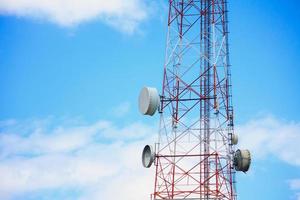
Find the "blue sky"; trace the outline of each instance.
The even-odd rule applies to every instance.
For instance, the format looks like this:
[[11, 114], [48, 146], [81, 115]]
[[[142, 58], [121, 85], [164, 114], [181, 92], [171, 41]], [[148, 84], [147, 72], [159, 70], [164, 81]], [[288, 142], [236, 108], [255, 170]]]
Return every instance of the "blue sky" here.
[[[153, 118], [142, 118], [137, 111], [137, 98], [140, 88], [145, 85], [161, 88], [162, 72], [166, 34], [166, 4], [162, 1], [131, 0], [127, 2], [116, 0], [111, 3], [87, 1], [77, 1], [71, 4], [64, 0], [46, 1], [0, 0], [0, 173], [8, 175], [0, 181], [0, 198], [5, 199], [113, 199], [109, 195], [113, 185], [120, 185], [132, 179], [135, 184], [148, 182], [151, 187], [151, 171], [142, 170], [139, 160], [140, 151], [145, 142], [151, 142], [155, 135], [157, 116]], [[238, 194], [241, 200], [260, 199], [300, 199], [300, 163], [297, 145], [300, 138], [300, 119], [298, 102], [300, 102], [300, 69], [299, 65], [300, 31], [300, 21], [299, 2], [295, 0], [288, 1], [280, 0], [273, 1], [263, 0], [235, 1], [229, 1], [230, 56], [233, 79], [233, 98], [236, 124], [241, 143], [252, 150], [254, 159], [251, 173], [238, 175]], [[54, 162], [63, 164], [65, 159], [70, 177], [60, 167], [52, 166], [48, 169], [48, 164]], [[133, 157], [131, 162], [118, 158], [122, 155], [123, 149]], [[149, 191], [141, 187], [140, 197], [148, 197]], [[116, 155], [110, 158], [105, 152], [115, 151]], [[87, 170], [95, 174], [87, 174], [85, 181], [78, 177], [85, 176]], [[137, 175], [129, 176], [131, 171], [138, 171]], [[18, 165], [23, 167], [24, 173], [17, 167], [9, 168]], [[51, 180], [46, 176], [48, 172], [53, 176]], [[133, 196], [125, 196], [129, 200], [135, 200]], [[107, 175], [98, 169], [108, 170]], [[113, 168], [120, 162], [120, 168]], [[21, 180], [16, 184], [12, 179]], [[98, 158], [98, 154], [102, 155], [103, 160]], [[129, 186], [128, 191], [135, 189]], [[77, 168], [81, 164], [85, 167]], [[60, 180], [54, 178], [62, 176]]]

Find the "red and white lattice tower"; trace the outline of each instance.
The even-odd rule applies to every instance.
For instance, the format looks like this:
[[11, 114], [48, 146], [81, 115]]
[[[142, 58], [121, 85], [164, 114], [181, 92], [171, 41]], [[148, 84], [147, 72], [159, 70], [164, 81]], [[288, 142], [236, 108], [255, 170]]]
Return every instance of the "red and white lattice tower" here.
[[153, 88], [143, 88], [140, 97], [140, 110], [143, 114], [153, 115], [156, 109], [160, 113], [159, 138], [154, 148], [148, 145], [144, 148], [143, 157], [143, 163], [145, 167], [150, 167], [153, 161], [155, 169], [155, 176], [154, 191], [151, 198], [155, 200], [161, 199], [216, 200], [228, 199], [232, 200], [236, 199], [234, 175], [236, 171], [247, 171], [250, 164], [250, 155], [248, 150], [234, 150], [234, 146], [237, 142], [237, 137], [234, 133], [233, 112], [231, 88], [231, 78], [228, 47], [227, 4], [226, 0], [169, 0], [168, 29], [165, 62], [164, 66], [162, 92], [159, 96], [157, 90]]

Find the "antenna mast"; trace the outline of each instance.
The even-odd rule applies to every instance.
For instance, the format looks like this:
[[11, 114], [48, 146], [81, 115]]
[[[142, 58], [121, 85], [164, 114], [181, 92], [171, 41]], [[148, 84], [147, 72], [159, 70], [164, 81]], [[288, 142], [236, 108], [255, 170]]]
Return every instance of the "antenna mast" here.
[[160, 114], [160, 121], [159, 138], [154, 150], [144, 149], [143, 158], [144, 167], [150, 167], [153, 161], [156, 169], [154, 188], [152, 199], [174, 199], [203, 200], [222, 199], [236, 200], [234, 175], [236, 171], [248, 171], [251, 159], [248, 149], [235, 151], [234, 146], [237, 142], [237, 137], [234, 133], [233, 112], [231, 88], [231, 78], [228, 47], [227, 6], [227, 0], [169, 0], [168, 29], [166, 52], [166, 58], [164, 66], [162, 92], [160, 96], [155, 88], [144, 88], [139, 99], [141, 112], [146, 115], [153, 115], [156, 109]]

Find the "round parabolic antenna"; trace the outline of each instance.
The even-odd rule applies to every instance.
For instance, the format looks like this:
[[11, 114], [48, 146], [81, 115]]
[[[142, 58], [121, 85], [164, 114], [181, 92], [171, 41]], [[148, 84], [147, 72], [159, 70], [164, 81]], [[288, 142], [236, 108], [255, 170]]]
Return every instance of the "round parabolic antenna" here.
[[234, 164], [236, 171], [248, 172], [251, 162], [251, 155], [249, 150], [242, 150], [238, 149], [235, 153], [234, 158]]
[[152, 116], [156, 111], [159, 105], [159, 97], [158, 92], [155, 88], [147, 87], [143, 87], [141, 91], [139, 97], [139, 108], [140, 112], [144, 115], [148, 115]]
[[143, 150], [142, 157], [142, 163], [145, 168], [150, 168], [154, 160], [154, 152], [152, 146], [148, 145], [146, 145]]
[[231, 142], [233, 145], [237, 145], [238, 143], [238, 135], [234, 134], [232, 134], [231, 138]]

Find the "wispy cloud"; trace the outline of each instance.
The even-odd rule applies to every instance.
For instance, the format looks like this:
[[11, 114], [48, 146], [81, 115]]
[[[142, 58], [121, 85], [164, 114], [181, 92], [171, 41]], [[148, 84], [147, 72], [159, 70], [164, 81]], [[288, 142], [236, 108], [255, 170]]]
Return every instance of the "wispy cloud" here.
[[[239, 135], [241, 140], [239, 146], [242, 148], [247, 148], [251, 150], [251, 153], [254, 160], [263, 160], [269, 157], [274, 157], [282, 161], [283, 163], [298, 167], [300, 167], [300, 156], [299, 158], [300, 150], [299, 146], [300, 136], [300, 123], [298, 122], [282, 120], [270, 115], [270, 116], [259, 117], [253, 120], [249, 121], [245, 124], [237, 126], [236, 131]], [[293, 199], [300, 200], [300, 179], [296, 179], [288, 181], [290, 188], [294, 193]]]
[[300, 190], [300, 179], [294, 179], [289, 181], [290, 184], [290, 188], [294, 190]]
[[296, 191], [296, 194], [295, 195], [297, 200], [300, 200], [300, 179], [292, 179], [294, 180], [290, 180], [289, 183], [290, 189]]
[[131, 106], [129, 102], [124, 102], [120, 104], [113, 109], [112, 110], [112, 114], [117, 117], [121, 117], [127, 114], [130, 110]]
[[[75, 198], [84, 200], [103, 199], [111, 200], [120, 199], [128, 200], [149, 199], [149, 195], [152, 191], [154, 169], [143, 169], [141, 165], [141, 151], [144, 144], [153, 143], [156, 137], [156, 128], [142, 123], [133, 123], [126, 126], [116, 126], [113, 122], [101, 120], [90, 124], [75, 121], [66, 123], [65, 120], [58, 122], [54, 118], [42, 120], [27, 120], [23, 121], [11, 120], [0, 122], [0, 199], [12, 199], [16, 196], [28, 196], [32, 199], [42, 199], [45, 190], [56, 194], [55, 199], [74, 198], [73, 190], [79, 191]], [[285, 163], [300, 166], [298, 158], [299, 152], [297, 145], [300, 138], [298, 131], [300, 127], [300, 123], [281, 120], [271, 116], [252, 120], [245, 124], [237, 126], [236, 132], [240, 135], [240, 147], [251, 149], [254, 159], [263, 159], [269, 155], [276, 156]], [[299, 180], [295, 179], [289, 182], [290, 187], [296, 194], [300, 187]], [[62, 188], [73, 192], [69, 194], [57, 192]]]
[[61, 26], [67, 27], [74, 26], [87, 21], [95, 20], [99, 20], [121, 31], [129, 33], [136, 31], [139, 24], [143, 21], [147, 19], [150, 11], [150, 6], [146, 4], [144, 0], [102, 0], [0, 0], [0, 13], [3, 14], [16, 15], [16, 16], [33, 18], [45, 20], [53, 22]]
[[[152, 138], [154, 131], [151, 127], [144, 124], [134, 123], [124, 127], [117, 127], [113, 123], [105, 121], [99, 121], [92, 124], [82, 125], [66, 126], [62, 123], [51, 128], [51, 122], [40, 122], [40, 120], [25, 121], [27, 122], [2, 123], [0, 137], [0, 172], [1, 176], [0, 187], [0, 198], [12, 199], [16, 195], [23, 195], [27, 196], [31, 193], [37, 193], [46, 189], [55, 191], [61, 188], [75, 189], [80, 189], [80, 193], [77, 198], [86, 199], [103, 199], [114, 200], [119, 194], [119, 198], [123, 197], [123, 192], [116, 193], [113, 197], [110, 195], [117, 186], [125, 192], [125, 190], [131, 191], [136, 190], [135, 195], [131, 192], [125, 199], [135, 200], [143, 198], [147, 200], [150, 186], [146, 184], [145, 179], [149, 179], [149, 172], [143, 170], [141, 166], [140, 155], [142, 148], [146, 141]], [[27, 123], [28, 133], [20, 134]], [[42, 196], [35, 195], [34, 199], [40, 199]], [[135, 184], [125, 184], [131, 182]]]
[[236, 133], [240, 135], [240, 146], [244, 148], [249, 148], [252, 152], [252, 154], [255, 159], [264, 158], [269, 155], [274, 156], [286, 163], [296, 166], [300, 166], [300, 150], [299, 146], [300, 136], [300, 122], [287, 121], [276, 118], [273, 116], [268, 116], [266, 117], [261, 117], [250, 121], [243, 125], [237, 126]]

